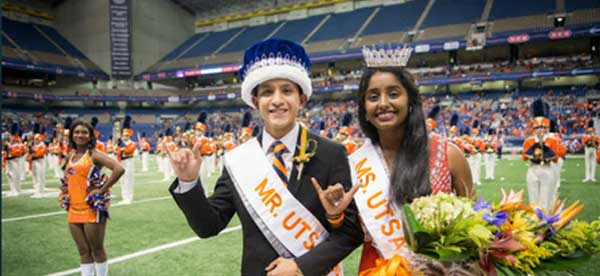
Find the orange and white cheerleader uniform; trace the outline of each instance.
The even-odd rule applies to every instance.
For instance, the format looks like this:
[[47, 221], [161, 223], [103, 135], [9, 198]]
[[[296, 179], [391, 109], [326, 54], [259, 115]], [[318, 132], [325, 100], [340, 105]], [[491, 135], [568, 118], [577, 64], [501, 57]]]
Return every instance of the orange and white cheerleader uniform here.
[[68, 215], [67, 219], [68, 223], [102, 223], [109, 217], [108, 210], [110, 198], [110, 194], [108, 193], [101, 195], [96, 195], [95, 199], [88, 196], [89, 192], [94, 188], [101, 188], [106, 177], [100, 174], [100, 170], [94, 164], [88, 151], [80, 159], [75, 162], [69, 159], [65, 169], [65, 175], [61, 181], [62, 183], [63, 192], [60, 199], [62, 206], [68, 211]]

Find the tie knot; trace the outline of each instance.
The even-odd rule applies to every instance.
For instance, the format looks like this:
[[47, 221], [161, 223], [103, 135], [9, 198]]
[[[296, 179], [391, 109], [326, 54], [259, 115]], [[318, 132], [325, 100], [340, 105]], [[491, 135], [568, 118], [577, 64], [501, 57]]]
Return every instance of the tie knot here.
[[275, 155], [281, 155], [285, 152], [286, 148], [285, 144], [278, 140], [278, 141], [273, 142], [272, 146], [272, 150]]

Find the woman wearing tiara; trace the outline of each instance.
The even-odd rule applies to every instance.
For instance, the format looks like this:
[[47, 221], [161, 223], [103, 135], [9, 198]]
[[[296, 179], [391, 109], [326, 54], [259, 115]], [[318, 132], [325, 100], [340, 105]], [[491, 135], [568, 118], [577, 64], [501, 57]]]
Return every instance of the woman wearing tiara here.
[[342, 212], [354, 197], [359, 210], [366, 236], [359, 269], [362, 272], [376, 266], [375, 260], [379, 258], [389, 259], [395, 255], [400, 255], [410, 260], [412, 255], [404, 245], [405, 241], [400, 222], [400, 207], [418, 197], [441, 192], [450, 193], [470, 197], [474, 195], [472, 180], [467, 162], [460, 149], [438, 135], [428, 135], [422, 105], [422, 101], [411, 75], [403, 68], [408, 58], [398, 64], [398, 57], [405, 55], [408, 48], [396, 51], [395, 58], [382, 60], [381, 55], [373, 56], [368, 49], [362, 50], [366, 58], [367, 67], [364, 71], [357, 96], [359, 124], [368, 138], [364, 145], [348, 158], [354, 174], [355, 185], [362, 185], [356, 192], [345, 193], [341, 186], [336, 189], [320, 190], [313, 180], [328, 216], [333, 217]]

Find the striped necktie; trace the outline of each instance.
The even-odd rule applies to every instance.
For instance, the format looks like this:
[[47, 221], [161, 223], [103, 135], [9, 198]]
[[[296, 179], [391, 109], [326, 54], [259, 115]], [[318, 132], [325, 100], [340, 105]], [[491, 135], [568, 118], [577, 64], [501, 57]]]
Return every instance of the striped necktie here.
[[283, 155], [286, 151], [286, 146], [280, 141], [275, 141], [271, 146], [274, 157], [272, 161], [272, 164], [275, 171], [281, 180], [282, 180], [286, 187], [288, 183], [287, 172], [283, 158]]

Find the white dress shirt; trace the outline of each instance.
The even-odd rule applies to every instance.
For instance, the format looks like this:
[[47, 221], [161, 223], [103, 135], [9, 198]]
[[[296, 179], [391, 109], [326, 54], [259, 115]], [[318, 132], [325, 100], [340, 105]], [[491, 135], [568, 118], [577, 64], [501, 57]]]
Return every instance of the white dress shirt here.
[[[282, 157], [284, 161], [288, 179], [290, 178], [293, 166], [293, 157], [295, 154], [296, 146], [299, 133], [299, 125], [296, 121], [295, 124], [291, 131], [286, 134], [279, 140], [286, 146], [286, 150]], [[274, 157], [272, 150], [272, 144], [277, 140], [271, 135], [263, 128], [262, 133], [262, 148], [266, 155], [266, 158], [271, 162]], [[186, 182], [179, 180], [179, 184], [174, 190], [175, 193], [185, 193], [193, 188], [197, 184], [197, 179], [191, 182]]]

